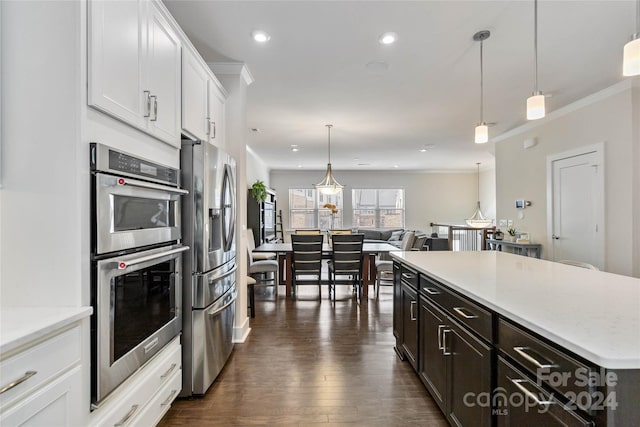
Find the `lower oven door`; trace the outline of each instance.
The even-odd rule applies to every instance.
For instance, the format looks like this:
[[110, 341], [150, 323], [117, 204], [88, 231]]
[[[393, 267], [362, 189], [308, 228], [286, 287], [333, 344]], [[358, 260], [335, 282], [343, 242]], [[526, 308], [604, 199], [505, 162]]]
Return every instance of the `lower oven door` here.
[[94, 405], [98, 403], [181, 332], [182, 325], [181, 304], [181, 295], [182, 253], [188, 250], [189, 246], [173, 245], [165, 247], [96, 261], [95, 280], [92, 287], [95, 321], [92, 333], [92, 398]]
[[194, 335], [193, 366], [193, 394], [204, 394], [216, 378], [224, 366], [233, 349], [233, 329], [235, 314], [235, 303], [237, 296], [237, 289], [235, 285], [218, 300], [205, 309], [193, 311], [193, 331]]

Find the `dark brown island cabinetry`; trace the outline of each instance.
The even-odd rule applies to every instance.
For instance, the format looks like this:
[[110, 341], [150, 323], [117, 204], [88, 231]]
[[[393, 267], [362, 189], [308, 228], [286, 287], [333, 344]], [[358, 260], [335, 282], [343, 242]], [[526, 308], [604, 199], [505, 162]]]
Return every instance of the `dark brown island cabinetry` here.
[[492, 426], [507, 427], [570, 426], [625, 427], [640, 424], [640, 369], [604, 369], [516, 323], [494, 308], [490, 309], [446, 285], [418, 267], [394, 260], [394, 333], [396, 340], [396, 351], [401, 359], [409, 362], [452, 426]]

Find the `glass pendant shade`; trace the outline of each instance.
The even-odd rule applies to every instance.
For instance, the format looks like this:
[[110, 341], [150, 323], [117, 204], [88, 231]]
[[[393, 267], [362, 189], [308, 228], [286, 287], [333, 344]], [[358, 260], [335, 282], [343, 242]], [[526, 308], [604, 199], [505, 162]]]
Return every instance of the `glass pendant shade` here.
[[329, 124], [325, 126], [328, 128], [328, 160], [327, 169], [324, 179], [315, 185], [315, 188], [323, 194], [330, 195], [334, 195], [338, 193], [344, 186], [338, 183], [336, 179], [333, 177], [331, 165], [330, 152], [330, 133], [332, 125]]
[[480, 163], [477, 163], [477, 174], [478, 198], [475, 211], [471, 217], [465, 220], [467, 225], [474, 228], [485, 228], [491, 226], [494, 221], [485, 217], [481, 210], [479, 198], [479, 167]]
[[635, 38], [639, 35], [634, 35], [634, 39], [626, 44], [624, 47], [623, 68], [623, 76], [633, 76], [640, 75], [640, 38]]
[[327, 169], [326, 174], [323, 180], [317, 184], [315, 184], [316, 189], [323, 194], [330, 195], [334, 195], [338, 193], [344, 186], [338, 183], [335, 179], [332, 174], [331, 163], [327, 163]]
[[542, 118], [545, 116], [545, 99], [541, 92], [537, 92], [527, 99], [527, 120], [534, 120]]
[[491, 219], [487, 219], [482, 213], [480, 205], [480, 201], [477, 201], [476, 209], [474, 213], [470, 218], [466, 220], [467, 225], [474, 228], [485, 228], [490, 226], [494, 223]]
[[488, 126], [483, 122], [476, 126], [475, 131], [475, 143], [487, 143], [488, 141]]

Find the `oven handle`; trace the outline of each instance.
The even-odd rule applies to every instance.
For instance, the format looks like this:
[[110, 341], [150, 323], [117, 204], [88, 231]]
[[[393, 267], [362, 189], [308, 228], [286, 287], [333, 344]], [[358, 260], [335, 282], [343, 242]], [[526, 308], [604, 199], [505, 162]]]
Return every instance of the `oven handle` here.
[[166, 256], [175, 254], [183, 252], [189, 250], [189, 246], [184, 246], [179, 248], [156, 254], [146, 256], [127, 261], [117, 261], [118, 270], [122, 270], [134, 265], [149, 261]]
[[128, 180], [125, 178], [121, 177], [117, 179], [117, 185], [128, 185], [134, 187], [138, 187], [148, 189], [159, 190], [164, 191], [169, 193], [180, 194], [186, 194], [190, 193], [186, 190], [164, 186], [163, 185], [155, 184], [135, 180]]

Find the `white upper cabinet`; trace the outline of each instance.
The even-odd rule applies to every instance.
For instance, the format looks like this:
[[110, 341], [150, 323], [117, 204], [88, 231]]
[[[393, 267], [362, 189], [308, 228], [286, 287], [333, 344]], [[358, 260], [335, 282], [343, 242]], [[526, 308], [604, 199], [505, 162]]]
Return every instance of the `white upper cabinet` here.
[[224, 141], [224, 130], [226, 93], [212, 71], [201, 58], [198, 53], [185, 47], [183, 50], [182, 67], [182, 126], [185, 133], [197, 139], [222, 145]]
[[225, 104], [226, 98], [217, 79], [214, 78], [209, 80], [208, 91], [208, 110], [210, 127], [209, 134], [209, 141], [219, 146], [224, 145], [225, 115]]
[[208, 99], [208, 82], [210, 78], [205, 68], [195, 53], [185, 48], [182, 53], [182, 125], [184, 132], [199, 140], [208, 140], [209, 130]]
[[175, 146], [180, 147], [181, 87], [181, 43], [175, 31], [163, 14], [157, 2], [148, 0], [130, 1], [116, 1], [90, 0], [89, 5], [88, 78], [89, 83], [88, 104]]

